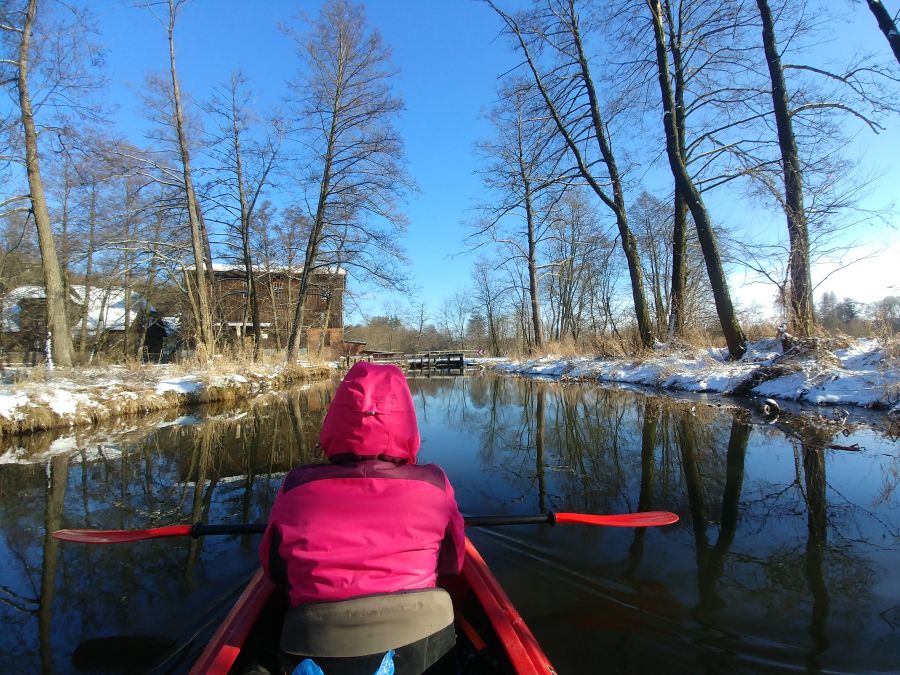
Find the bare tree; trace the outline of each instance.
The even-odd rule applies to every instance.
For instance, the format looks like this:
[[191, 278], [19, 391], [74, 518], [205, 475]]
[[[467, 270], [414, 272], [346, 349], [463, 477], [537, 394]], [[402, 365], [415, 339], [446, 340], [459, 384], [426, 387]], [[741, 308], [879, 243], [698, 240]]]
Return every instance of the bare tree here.
[[[630, 208], [632, 225], [637, 238], [644, 262], [644, 271], [655, 312], [657, 334], [663, 338], [668, 330], [670, 317], [677, 316], [679, 324], [684, 322], [683, 289], [685, 278], [683, 259], [683, 252], [677, 264], [671, 250], [676, 246], [686, 247], [686, 238], [683, 231], [679, 232], [679, 227], [671, 228], [672, 210], [666, 204], [644, 190]], [[676, 293], [676, 284], [670, 283], [673, 275], [680, 272], [683, 278], [679, 284], [679, 309], [670, 308], [670, 304]], [[674, 208], [676, 213], [681, 203], [676, 203]], [[680, 236], [681, 240], [679, 244], [674, 243]], [[676, 264], [681, 268], [675, 273]], [[681, 334], [680, 328], [676, 334]]]
[[[42, 49], [47, 48], [52, 54], [54, 43], [62, 47], [62, 41], [70, 41], [76, 45], [79, 38], [70, 32], [65, 32], [59, 27], [55, 35], [47, 36], [51, 43], [33, 47], [32, 41], [37, 20], [37, 0], [29, 0], [19, 12], [5, 6], [0, 14], [0, 28], [15, 51], [15, 56], [3, 60], [4, 65], [13, 67], [15, 74], [4, 81], [16, 84], [24, 153], [24, 162], [29, 192], [30, 210], [36, 226], [41, 254], [46, 300], [47, 329], [50, 348], [48, 355], [54, 364], [65, 367], [72, 366], [73, 350], [67, 315], [68, 306], [64, 276], [59, 260], [43, 181], [39, 145], [39, 133], [30, 85], [30, 64], [33, 56], [42, 54]], [[83, 75], [78, 70], [77, 58], [69, 60], [49, 58], [49, 76], [52, 81], [48, 96], [70, 94], [84, 85], [77, 80]], [[3, 207], [16, 206], [21, 197], [3, 199]]]
[[587, 196], [583, 190], [570, 189], [553, 211], [553, 236], [548, 249], [548, 257], [553, 263], [546, 277], [547, 295], [550, 299], [549, 322], [551, 333], [556, 340], [571, 339], [577, 342], [588, 325], [587, 317], [591, 301], [590, 295], [595, 289], [591, 279], [602, 274], [603, 263], [615, 250], [615, 242], [604, 233], [600, 227], [598, 215], [590, 206]]
[[[390, 63], [390, 52], [382, 43], [379, 33], [367, 27], [363, 9], [345, 0], [334, 0], [326, 3], [308, 35], [296, 37], [298, 49], [308, 68], [308, 83], [292, 86], [296, 92], [309, 95], [301, 101], [292, 101], [300, 109], [306, 140], [314, 154], [311, 168], [313, 197], [310, 227], [288, 345], [287, 360], [295, 360], [299, 354], [301, 335], [305, 327], [305, 304], [315, 270], [338, 263], [321, 259], [327, 250], [340, 251], [338, 258], [346, 264], [352, 264], [379, 279], [389, 280], [392, 266], [375, 264], [372, 254], [399, 259], [397, 236], [406, 225], [395, 203], [412, 186], [402, 167], [403, 145], [392, 123], [402, 108], [402, 102], [392, 94], [391, 87], [394, 71]], [[378, 221], [389, 229], [378, 231]]]
[[[617, 109], [604, 110], [585, 49], [580, 16], [574, 0], [536, 0], [535, 11], [514, 15], [504, 12], [491, 0], [486, 0], [503, 21], [525, 58], [525, 64], [556, 128], [576, 165], [578, 173], [615, 217], [621, 245], [628, 265], [635, 315], [642, 345], [649, 346], [653, 343], [653, 330], [645, 297], [643, 277], [635, 238], [629, 227], [622, 178], [610, 131], [611, 118], [615, 117]], [[544, 68], [539, 59], [547, 51], [556, 57]]]
[[[661, 0], [660, 15], [668, 61], [669, 87], [672, 99], [671, 115], [676, 133], [676, 151], [699, 193], [735, 179], [735, 168], [720, 160], [729, 153], [719, 137], [735, 123], [724, 119], [717, 107], [741, 95], [742, 86], [735, 74], [746, 57], [747, 47], [742, 42], [741, 28], [749, 21], [740, 0]], [[624, 0], [607, 7], [606, 13], [610, 24], [606, 30], [618, 34], [623, 56], [612, 76], [622, 80], [630, 99], [646, 99], [653, 89], [659, 90], [659, 73], [654, 24], [640, 7], [641, 3]], [[684, 296], [691, 291], [686, 287], [688, 239], [693, 228], [688, 220], [690, 194], [684, 191], [685, 186], [675, 179], [672, 230], [670, 295], [668, 330], [670, 336], [680, 336], [685, 328]], [[655, 141], [648, 144], [647, 151], [656, 157], [658, 150]], [[649, 111], [659, 106], [647, 99], [645, 105]], [[642, 120], [635, 118], [634, 123], [639, 126]]]
[[[852, 211], [860, 189], [852, 179], [852, 163], [845, 159], [845, 136], [842, 128], [848, 118], [854, 118], [876, 133], [882, 129], [880, 119], [887, 113], [897, 111], [889, 86], [897, 80], [885, 68], [869, 58], [855, 56], [840, 70], [790, 60], [792, 55], [808, 58], [803, 42], [815, 36], [817, 25], [808, 18], [809, 2], [804, 0], [778, 2], [773, 9], [769, 0], [756, 0], [763, 58], [767, 77], [754, 85], [758, 93], [744, 104], [759, 111], [763, 124], [756, 142], [741, 142], [738, 154], [746, 172], [763, 191], [774, 197], [786, 216], [788, 239], [785, 285], [780, 289], [788, 322], [793, 332], [805, 337], [813, 332], [816, 322], [812, 294], [811, 270], [816, 238], [820, 249], [824, 240], [842, 229], [839, 213]], [[747, 71], [750, 81], [756, 77], [757, 67], [749, 64]], [[818, 5], [816, 15], [822, 20], [827, 7]], [[781, 44], [777, 41], [776, 31], [785, 36]], [[774, 138], [770, 131], [773, 121], [775, 130]]]
[[501, 337], [502, 305], [504, 298], [510, 290], [502, 284], [498, 275], [493, 272], [497, 266], [483, 259], [477, 262], [473, 269], [473, 281], [472, 306], [478, 310], [482, 315], [486, 324], [488, 341], [493, 356], [500, 356], [502, 352], [500, 341]]
[[199, 353], [204, 357], [211, 355], [215, 349], [210, 292], [214, 289], [211, 252], [194, 183], [185, 115], [177, 69], [175, 42], [175, 34], [178, 12], [189, 0], [165, 0], [165, 16], [158, 16], [154, 10], [160, 3], [149, 1], [140, 1], [141, 6], [149, 9], [166, 32], [168, 44], [169, 65], [168, 70], [170, 91], [171, 121], [176, 135], [181, 177], [190, 234], [190, 244], [193, 257], [193, 268], [190, 272], [192, 278], [184, 280], [194, 309]]
[[417, 301], [412, 306], [411, 318], [415, 334], [413, 351], [418, 352], [420, 348], [422, 339], [431, 317], [429, 314], [427, 304], [423, 301]]
[[450, 343], [461, 348], [465, 348], [466, 326], [471, 310], [470, 297], [466, 291], [458, 291], [443, 299], [439, 308], [439, 320], [441, 327], [445, 332]]
[[[209, 111], [219, 119], [219, 134], [212, 139], [214, 159], [224, 176], [217, 183], [217, 204], [224, 213], [223, 223], [234, 235], [230, 246], [238, 252], [235, 257], [243, 267], [246, 280], [246, 290], [254, 339], [253, 356], [258, 357], [261, 341], [261, 332], [257, 277], [251, 242], [251, 228], [257, 205], [280, 152], [282, 137], [281, 126], [277, 121], [270, 124], [265, 138], [261, 141], [251, 138], [251, 126], [254, 122], [246, 80], [242, 74], [234, 73], [224, 88], [218, 93], [209, 106]], [[246, 311], [242, 333], [246, 333]]]
[[784, 175], [784, 206], [790, 243], [788, 262], [790, 282], [789, 298], [790, 318], [793, 330], [801, 336], [810, 336], [815, 322], [809, 255], [809, 237], [804, 206], [803, 185], [798, 149], [788, 102], [789, 98], [776, 37], [773, 17], [767, 0], [756, 0], [762, 23], [762, 40], [771, 83], [771, 95]]
[[501, 245], [526, 266], [532, 325], [535, 346], [541, 347], [544, 341], [540, 309], [539, 274], [543, 266], [540, 262], [539, 250], [550, 231], [549, 210], [561, 190], [559, 177], [554, 174], [553, 159], [557, 152], [552, 146], [555, 129], [542, 110], [529, 100], [528, 82], [513, 80], [500, 91], [500, 103], [490, 112], [490, 119], [496, 130], [496, 140], [478, 146], [489, 163], [483, 172], [484, 183], [496, 196], [498, 203], [483, 207], [486, 214], [470, 236], [479, 244], [489, 241]]
[[700, 192], [687, 169], [682, 150], [684, 146], [676, 120], [674, 98], [669, 71], [669, 61], [662, 8], [659, 0], [647, 0], [654, 29], [659, 84], [662, 102], [667, 154], [676, 185], [676, 189], [681, 193], [692, 215], [703, 252], [721, 327], [732, 359], [738, 359], [746, 352], [746, 339], [735, 314], [711, 220]]

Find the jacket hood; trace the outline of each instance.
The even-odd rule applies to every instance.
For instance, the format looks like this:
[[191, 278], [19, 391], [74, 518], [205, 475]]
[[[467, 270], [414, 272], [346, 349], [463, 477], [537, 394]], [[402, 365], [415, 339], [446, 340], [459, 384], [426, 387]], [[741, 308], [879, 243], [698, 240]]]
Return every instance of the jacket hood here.
[[319, 438], [319, 442], [329, 460], [336, 462], [377, 458], [400, 463], [415, 463], [420, 443], [420, 439], [412, 396], [405, 376], [398, 366], [359, 362], [350, 368], [337, 389], [324, 419]]

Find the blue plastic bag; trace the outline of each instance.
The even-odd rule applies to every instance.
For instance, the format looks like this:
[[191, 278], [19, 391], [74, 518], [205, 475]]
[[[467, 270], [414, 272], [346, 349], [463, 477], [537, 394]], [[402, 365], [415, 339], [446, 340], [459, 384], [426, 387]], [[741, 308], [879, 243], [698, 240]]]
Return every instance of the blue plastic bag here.
[[[304, 659], [295, 669], [291, 675], [325, 675], [322, 670], [315, 662], [310, 659]], [[378, 669], [373, 675], [394, 675], [395, 671], [393, 660], [394, 650], [389, 650], [385, 655]]]
[[394, 675], [395, 670], [393, 660], [394, 650], [389, 650], [384, 657], [379, 667], [373, 675]]
[[310, 659], [306, 659], [301, 662], [298, 665], [292, 673], [292, 675], [324, 675], [322, 670], [315, 662]]

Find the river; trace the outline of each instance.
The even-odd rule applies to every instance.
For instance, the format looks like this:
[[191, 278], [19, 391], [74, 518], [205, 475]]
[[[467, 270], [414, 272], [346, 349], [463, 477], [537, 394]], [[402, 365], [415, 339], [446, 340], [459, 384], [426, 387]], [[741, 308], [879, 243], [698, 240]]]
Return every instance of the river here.
[[[850, 427], [828, 410], [818, 419], [777, 420], [701, 397], [680, 401], [627, 389], [483, 375], [410, 379], [423, 439], [419, 462], [437, 462], [447, 471], [465, 515], [532, 514], [548, 510], [605, 513], [671, 509], [682, 517], [677, 525], [642, 530], [578, 525], [480, 528], [469, 533], [561, 673], [900, 672], [900, 438], [865, 426]], [[285, 471], [301, 462], [317, 461], [316, 437], [335, 382], [323, 382], [233, 405], [117, 422], [93, 429], [0, 439], [0, 671], [18, 673], [143, 672], [173, 653], [161, 671], [182, 672], [256, 566], [259, 535], [169, 539], [103, 546], [57, 542], [48, 533], [59, 528], [139, 528], [202, 521], [214, 523], [263, 522]]]

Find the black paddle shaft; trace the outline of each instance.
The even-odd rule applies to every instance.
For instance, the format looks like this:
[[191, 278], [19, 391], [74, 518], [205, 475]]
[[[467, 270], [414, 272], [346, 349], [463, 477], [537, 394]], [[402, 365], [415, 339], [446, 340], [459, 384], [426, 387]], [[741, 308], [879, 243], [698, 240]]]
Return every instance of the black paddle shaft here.
[[[529, 524], [556, 524], [556, 515], [552, 512], [540, 515], [510, 516], [480, 516], [468, 517], [464, 518], [466, 526], [474, 527], [481, 526], [516, 525]], [[220, 524], [211, 524], [196, 523], [191, 527], [190, 536], [197, 539], [202, 536], [217, 535], [253, 534], [263, 533], [266, 527], [266, 523]]]
[[527, 524], [548, 524], [555, 525], [557, 521], [555, 513], [550, 512], [546, 514], [536, 515], [512, 516], [482, 516], [468, 517], [464, 518], [466, 526], [474, 527], [481, 526], [516, 525]]
[[212, 524], [195, 523], [191, 528], [190, 536], [194, 538], [199, 538], [200, 536], [215, 535], [252, 534], [263, 533], [267, 527], [265, 523]]

